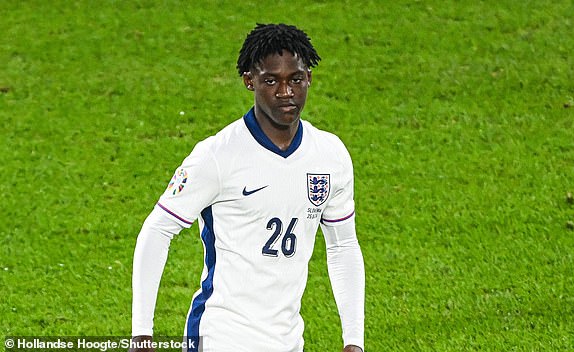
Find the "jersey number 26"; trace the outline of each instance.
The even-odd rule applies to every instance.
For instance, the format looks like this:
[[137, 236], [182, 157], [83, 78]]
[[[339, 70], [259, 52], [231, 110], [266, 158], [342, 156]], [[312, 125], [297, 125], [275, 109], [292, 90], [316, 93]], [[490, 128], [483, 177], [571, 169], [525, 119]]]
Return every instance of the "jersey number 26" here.
[[[269, 220], [267, 224], [267, 230], [273, 231], [271, 236], [262, 248], [262, 255], [269, 256], [278, 257], [278, 250], [273, 247], [283, 233], [283, 224], [281, 220], [275, 217]], [[295, 253], [297, 240], [296, 236], [293, 232], [298, 220], [297, 218], [292, 218], [283, 236], [281, 243], [281, 251], [285, 257], [292, 257]]]

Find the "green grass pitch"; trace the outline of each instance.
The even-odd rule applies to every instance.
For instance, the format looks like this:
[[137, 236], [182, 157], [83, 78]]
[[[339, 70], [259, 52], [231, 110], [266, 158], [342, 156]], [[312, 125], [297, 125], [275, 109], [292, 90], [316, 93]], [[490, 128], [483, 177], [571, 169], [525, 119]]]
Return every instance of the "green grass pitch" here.
[[[0, 205], [0, 335], [129, 335], [130, 329], [132, 253], [139, 227], [170, 180], [173, 171], [195, 144], [242, 115], [253, 103], [235, 71], [236, 57], [244, 36], [258, 22], [284, 22], [298, 25], [309, 34], [323, 60], [316, 69], [304, 118], [339, 135], [349, 148], [355, 164], [357, 229], [366, 264], [366, 351], [567, 351], [574, 348], [574, 143], [574, 6], [571, 1], [181, 1], [74, 1], [0, 0], [0, 187], [2, 198]], [[193, 292], [198, 288], [203, 254], [196, 226], [174, 239], [156, 310], [156, 334], [180, 335]], [[305, 339], [307, 352], [340, 351], [340, 326], [326, 271], [324, 240], [318, 235], [302, 309], [306, 324]]]

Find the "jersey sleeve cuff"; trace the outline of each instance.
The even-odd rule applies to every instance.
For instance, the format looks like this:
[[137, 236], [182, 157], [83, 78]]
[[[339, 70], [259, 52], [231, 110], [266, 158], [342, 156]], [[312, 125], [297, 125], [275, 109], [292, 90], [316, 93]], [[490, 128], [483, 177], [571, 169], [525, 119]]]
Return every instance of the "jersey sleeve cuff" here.
[[357, 332], [352, 334], [348, 334], [347, 336], [343, 336], [344, 347], [345, 346], [352, 345], [360, 347], [364, 352], [364, 339], [363, 332]]
[[138, 327], [134, 326], [133, 328], [132, 326], [132, 337], [143, 336], [153, 336], [153, 328], [142, 327]]

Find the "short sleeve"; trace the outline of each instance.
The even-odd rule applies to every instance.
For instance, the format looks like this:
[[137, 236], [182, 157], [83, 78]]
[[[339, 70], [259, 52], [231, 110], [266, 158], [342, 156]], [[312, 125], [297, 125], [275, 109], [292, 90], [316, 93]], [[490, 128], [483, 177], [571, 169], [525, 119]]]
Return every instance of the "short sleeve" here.
[[176, 170], [165, 191], [160, 198], [157, 205], [177, 220], [183, 227], [190, 227], [197, 218], [201, 211], [213, 203], [219, 193], [220, 188], [219, 171], [218, 166], [213, 153], [210, 148], [210, 138], [197, 144], [191, 153]]
[[322, 215], [321, 224], [329, 226], [337, 226], [351, 221], [354, 217], [355, 212], [354, 195], [354, 188], [353, 165], [350, 155], [343, 143], [337, 138], [336, 148], [339, 159], [339, 166], [331, 177], [332, 181], [332, 196], [329, 200], [327, 205]]

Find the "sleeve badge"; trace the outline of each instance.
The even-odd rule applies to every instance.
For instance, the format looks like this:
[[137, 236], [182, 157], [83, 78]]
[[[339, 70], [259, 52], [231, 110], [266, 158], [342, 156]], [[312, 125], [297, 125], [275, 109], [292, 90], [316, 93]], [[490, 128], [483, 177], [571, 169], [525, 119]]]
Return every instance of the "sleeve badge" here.
[[184, 188], [187, 182], [188, 178], [188, 174], [186, 170], [182, 168], [181, 168], [176, 171], [171, 180], [167, 188], [167, 192], [171, 193], [172, 195], [176, 195], [180, 193]]

